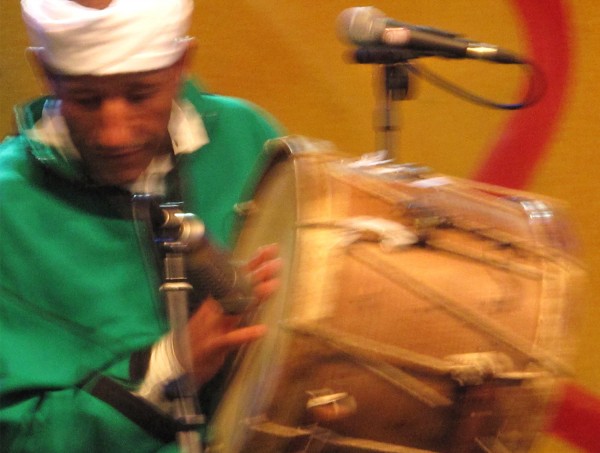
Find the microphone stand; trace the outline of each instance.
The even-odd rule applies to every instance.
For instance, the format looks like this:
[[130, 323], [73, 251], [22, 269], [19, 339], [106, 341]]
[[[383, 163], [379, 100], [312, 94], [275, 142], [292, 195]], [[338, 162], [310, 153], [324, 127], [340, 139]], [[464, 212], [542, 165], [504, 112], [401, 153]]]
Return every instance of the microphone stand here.
[[[175, 403], [175, 416], [182, 427], [177, 433], [177, 442], [182, 453], [202, 453], [203, 448], [200, 434], [198, 430], [205, 422], [204, 417], [199, 411], [197, 403], [195, 389], [189, 376], [192, 369], [192, 359], [187, 327], [189, 316], [189, 300], [193, 287], [187, 280], [185, 268], [185, 260], [189, 246], [187, 240], [182, 239], [182, 233], [160, 242], [163, 253], [163, 282], [160, 288], [165, 304], [173, 339], [173, 344], [177, 357], [185, 371], [184, 375], [168, 384], [165, 388], [165, 396]], [[179, 231], [181, 219], [177, 216], [170, 216], [167, 228], [173, 231]]]
[[254, 302], [251, 284], [240, 268], [233, 263], [228, 253], [213, 245], [207, 236], [204, 224], [192, 214], [181, 211], [182, 203], [159, 203], [160, 198], [150, 194], [138, 194], [133, 197], [133, 217], [145, 227], [144, 239], [156, 244], [160, 256], [154, 255], [156, 264], [162, 267], [162, 282], [159, 290], [164, 301], [176, 356], [184, 371], [183, 375], [167, 383], [163, 388], [165, 398], [175, 403], [175, 415], [180, 427], [177, 433], [177, 440], [182, 453], [202, 453], [202, 440], [198, 429], [205, 424], [205, 418], [199, 411], [196, 396], [196, 390], [190, 377], [193, 366], [187, 327], [189, 316], [198, 306], [197, 302], [210, 295], [216, 299], [226, 314], [241, 314]]
[[393, 160], [397, 160], [396, 139], [396, 134], [399, 129], [399, 116], [397, 112], [394, 108], [394, 102], [406, 99], [408, 94], [409, 84], [409, 73], [406, 67], [406, 63], [397, 63], [393, 64], [386, 64], [380, 67], [381, 77], [383, 80], [383, 102], [379, 101], [379, 106], [376, 106], [375, 123], [375, 127], [383, 133], [383, 149], [385, 149], [389, 158]]
[[357, 48], [353, 56], [356, 63], [369, 64], [376, 64], [380, 70], [384, 95], [378, 97], [379, 101], [374, 114], [375, 129], [383, 132], [383, 139], [381, 145], [391, 159], [397, 158], [395, 135], [398, 129], [398, 115], [394, 108], [394, 102], [407, 99], [409, 95], [410, 80], [408, 66], [408, 62], [412, 59], [430, 55], [429, 52], [416, 50], [376, 45], [368, 45]]

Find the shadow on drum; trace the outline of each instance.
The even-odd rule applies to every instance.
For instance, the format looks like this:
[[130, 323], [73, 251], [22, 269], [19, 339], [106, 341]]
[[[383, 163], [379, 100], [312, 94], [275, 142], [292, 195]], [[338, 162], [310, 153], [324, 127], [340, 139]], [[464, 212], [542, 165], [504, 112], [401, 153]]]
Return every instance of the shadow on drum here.
[[571, 239], [558, 203], [528, 194], [451, 178], [418, 166], [397, 164], [378, 154], [349, 159], [324, 145], [298, 136], [272, 141], [267, 148], [272, 162], [257, 190], [235, 253], [243, 259], [260, 245], [278, 241], [286, 264], [281, 290], [253, 316], [271, 327], [266, 338], [244, 350], [239, 357], [212, 428], [215, 436], [209, 452], [415, 452], [528, 451], [543, 425], [556, 384], [568, 374], [572, 345], [571, 307], [582, 271], [569, 246]]

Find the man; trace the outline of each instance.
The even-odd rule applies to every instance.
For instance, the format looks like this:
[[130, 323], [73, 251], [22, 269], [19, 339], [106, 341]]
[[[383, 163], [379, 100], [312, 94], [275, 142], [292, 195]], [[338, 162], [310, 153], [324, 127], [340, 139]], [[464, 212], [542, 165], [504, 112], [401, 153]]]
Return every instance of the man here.
[[[144, 205], [136, 205], [136, 194], [160, 196], [163, 201], [183, 202], [183, 208], [201, 218], [214, 242], [231, 246], [235, 239], [234, 205], [250, 192], [265, 162], [260, 152], [265, 141], [278, 135], [277, 126], [256, 108], [243, 101], [203, 93], [185, 74], [191, 43], [186, 35], [194, 0], [22, 0], [23, 16], [52, 95], [15, 108], [20, 135], [5, 140], [0, 147], [0, 450], [13, 452], [146, 451], [174, 448], [173, 431], [182, 428], [168, 416], [172, 405], [162, 389], [184, 372], [158, 290], [161, 276], [147, 233]], [[191, 315], [188, 324], [192, 385], [203, 394], [231, 351], [264, 335], [264, 326], [239, 327], [240, 317], [225, 314], [217, 302], [208, 296]], [[257, 299], [264, 299], [275, 290], [278, 265], [274, 248], [264, 248], [247, 264]]]

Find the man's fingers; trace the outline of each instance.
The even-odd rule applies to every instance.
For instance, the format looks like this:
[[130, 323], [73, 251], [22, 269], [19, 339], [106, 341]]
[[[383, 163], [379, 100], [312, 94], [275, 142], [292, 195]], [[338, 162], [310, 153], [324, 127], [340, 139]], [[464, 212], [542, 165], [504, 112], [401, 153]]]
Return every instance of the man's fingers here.
[[279, 254], [279, 246], [276, 244], [269, 244], [260, 247], [250, 259], [246, 264], [247, 270], [252, 272], [264, 262], [277, 258]]
[[276, 277], [282, 269], [283, 263], [280, 258], [274, 258], [267, 261], [263, 262], [258, 266], [250, 273], [250, 277], [253, 284], [258, 284], [267, 281]]
[[254, 296], [260, 301], [268, 298], [278, 290], [280, 286], [280, 280], [276, 279], [273, 279], [260, 283], [254, 286], [253, 290], [254, 292]]
[[235, 349], [247, 343], [258, 340], [264, 336], [267, 330], [266, 326], [262, 324], [259, 324], [233, 330], [220, 336], [216, 341], [215, 348], [222, 350], [228, 350]]

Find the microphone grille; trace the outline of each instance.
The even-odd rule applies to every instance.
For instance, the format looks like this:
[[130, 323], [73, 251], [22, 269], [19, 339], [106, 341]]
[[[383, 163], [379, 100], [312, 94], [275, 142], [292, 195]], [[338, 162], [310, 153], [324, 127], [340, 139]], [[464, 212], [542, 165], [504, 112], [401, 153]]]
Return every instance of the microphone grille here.
[[372, 44], [378, 42], [386, 27], [386, 17], [383, 12], [373, 7], [355, 7], [346, 9], [339, 14], [337, 21], [337, 32], [340, 39], [359, 45]]

